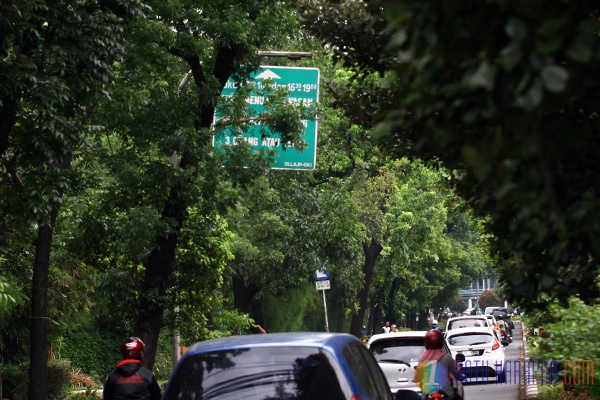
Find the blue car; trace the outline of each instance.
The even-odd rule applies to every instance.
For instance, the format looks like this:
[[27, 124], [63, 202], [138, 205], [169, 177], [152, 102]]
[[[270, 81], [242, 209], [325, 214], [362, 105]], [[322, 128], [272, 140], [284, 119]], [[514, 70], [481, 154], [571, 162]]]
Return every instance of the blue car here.
[[268, 400], [343, 400], [392, 400], [392, 394], [385, 378], [376, 361], [363, 343], [354, 336], [341, 333], [306, 332], [257, 334], [224, 338], [198, 342], [188, 349], [176, 366], [166, 387], [163, 399], [168, 400], [183, 399], [204, 400], [245, 399]]

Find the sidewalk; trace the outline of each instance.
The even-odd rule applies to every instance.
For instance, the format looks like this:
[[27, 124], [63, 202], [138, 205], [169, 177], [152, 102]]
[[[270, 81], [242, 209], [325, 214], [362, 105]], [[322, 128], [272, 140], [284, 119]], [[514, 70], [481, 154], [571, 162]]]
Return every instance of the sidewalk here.
[[[531, 369], [527, 369], [523, 371], [523, 383], [522, 383], [525, 387], [525, 399], [529, 400], [532, 399], [536, 399], [538, 396], [538, 392], [537, 381], [532, 370]], [[521, 322], [522, 344], [522, 362], [530, 359], [528, 350], [526, 345], [527, 341], [525, 333], [526, 331], [525, 325]]]

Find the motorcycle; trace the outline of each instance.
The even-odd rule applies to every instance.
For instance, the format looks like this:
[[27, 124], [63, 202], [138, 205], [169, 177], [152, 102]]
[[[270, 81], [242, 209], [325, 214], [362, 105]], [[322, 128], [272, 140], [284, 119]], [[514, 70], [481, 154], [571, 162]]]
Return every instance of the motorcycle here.
[[[448, 395], [443, 391], [438, 391], [434, 393], [424, 395], [424, 398], [419, 392], [415, 392], [410, 390], [399, 390], [394, 397], [395, 400], [423, 400], [421, 399], [430, 400], [449, 400]], [[453, 400], [462, 400], [462, 398], [456, 393]]]
[[512, 337], [509, 335], [507, 331], [501, 330], [503, 331], [500, 331], [501, 342], [504, 346], [508, 346], [512, 341]]
[[425, 397], [426, 400], [448, 400], [449, 398], [445, 392], [443, 391], [439, 391], [431, 394], [427, 394]]

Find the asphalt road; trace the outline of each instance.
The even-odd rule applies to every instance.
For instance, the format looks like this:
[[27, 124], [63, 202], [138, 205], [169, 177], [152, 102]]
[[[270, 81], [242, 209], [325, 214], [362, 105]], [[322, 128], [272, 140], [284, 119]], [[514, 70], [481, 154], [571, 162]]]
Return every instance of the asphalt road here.
[[[498, 384], [491, 380], [487, 383], [464, 385], [465, 400], [519, 400], [519, 386], [524, 381], [520, 377], [518, 371], [507, 375], [506, 383]], [[505, 358], [508, 362], [507, 366], [509, 366], [516, 370], [520, 364], [520, 359], [521, 349], [523, 345], [522, 338], [521, 328], [520, 324], [516, 324], [513, 333], [513, 342], [505, 347]]]

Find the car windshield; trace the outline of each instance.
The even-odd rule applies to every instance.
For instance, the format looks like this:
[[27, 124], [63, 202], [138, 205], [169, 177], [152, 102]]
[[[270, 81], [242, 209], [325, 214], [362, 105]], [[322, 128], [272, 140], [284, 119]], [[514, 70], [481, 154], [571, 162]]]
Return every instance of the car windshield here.
[[474, 319], [476, 318], [466, 318], [457, 320], [449, 321], [447, 328], [449, 330], [459, 328], [483, 327], [487, 326], [486, 320], [480, 318]]
[[328, 353], [312, 348], [259, 348], [216, 352], [193, 355], [185, 359], [179, 367], [177, 373], [167, 389], [164, 399], [222, 400], [227, 399], [254, 399], [258, 400], [281, 399], [345, 399], [342, 386], [346, 384], [343, 378], [339, 379], [335, 369]]
[[416, 338], [393, 338], [376, 341], [370, 344], [369, 349], [378, 362], [392, 362], [409, 363], [418, 361], [419, 357], [423, 354], [425, 350], [423, 337], [418, 337]]
[[456, 346], [469, 345], [486, 344], [492, 342], [492, 337], [490, 334], [480, 333], [468, 333], [464, 334], [456, 335], [450, 337], [448, 340], [449, 345]]

